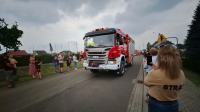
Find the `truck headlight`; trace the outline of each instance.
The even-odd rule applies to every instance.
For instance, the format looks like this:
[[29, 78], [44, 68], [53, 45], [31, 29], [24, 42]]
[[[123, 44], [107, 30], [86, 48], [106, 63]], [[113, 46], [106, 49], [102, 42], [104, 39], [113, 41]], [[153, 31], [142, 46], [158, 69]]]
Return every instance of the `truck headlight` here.
[[108, 61], [108, 64], [116, 64], [116, 61]]

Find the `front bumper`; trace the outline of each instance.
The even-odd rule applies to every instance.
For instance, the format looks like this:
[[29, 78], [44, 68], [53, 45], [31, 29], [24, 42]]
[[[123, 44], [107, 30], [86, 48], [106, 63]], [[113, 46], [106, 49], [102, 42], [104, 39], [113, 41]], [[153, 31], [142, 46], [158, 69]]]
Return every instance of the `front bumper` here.
[[117, 70], [121, 67], [120, 66], [117, 62], [117, 64], [101, 64], [97, 67], [94, 67], [88, 66], [88, 63], [84, 62], [83, 65], [86, 69], [93, 69], [106, 70]]

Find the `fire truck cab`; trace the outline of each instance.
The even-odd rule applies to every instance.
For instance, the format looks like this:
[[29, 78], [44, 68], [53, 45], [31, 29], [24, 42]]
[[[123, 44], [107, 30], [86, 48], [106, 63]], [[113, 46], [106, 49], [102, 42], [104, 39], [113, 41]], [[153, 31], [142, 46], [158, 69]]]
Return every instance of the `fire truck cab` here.
[[89, 69], [92, 72], [97, 72], [100, 70], [110, 70], [114, 71], [117, 75], [123, 75], [125, 72], [125, 66], [127, 65], [131, 65], [133, 64], [133, 60], [135, 49], [134, 47], [135, 43], [131, 37], [127, 34], [123, 33], [120, 29], [113, 28], [109, 28], [103, 29], [105, 28], [99, 28], [101, 29], [97, 29], [91, 32], [86, 33], [83, 39], [84, 39], [84, 52], [83, 54], [84, 58], [83, 67], [84, 65], [85, 69]]

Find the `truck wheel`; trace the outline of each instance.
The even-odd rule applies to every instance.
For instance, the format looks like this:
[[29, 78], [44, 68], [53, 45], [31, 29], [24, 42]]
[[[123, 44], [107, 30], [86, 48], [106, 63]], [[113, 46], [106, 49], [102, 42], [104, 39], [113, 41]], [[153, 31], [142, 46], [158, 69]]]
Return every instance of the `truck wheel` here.
[[120, 66], [120, 67], [116, 72], [116, 74], [120, 76], [124, 75], [125, 71], [125, 61], [121, 61]]
[[97, 73], [99, 71], [95, 69], [93, 69], [89, 70], [93, 73]]

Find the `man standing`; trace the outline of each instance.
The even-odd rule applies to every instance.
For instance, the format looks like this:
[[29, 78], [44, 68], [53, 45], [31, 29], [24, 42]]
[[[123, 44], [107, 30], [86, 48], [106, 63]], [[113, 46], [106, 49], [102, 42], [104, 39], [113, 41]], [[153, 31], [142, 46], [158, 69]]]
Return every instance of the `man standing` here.
[[8, 83], [8, 88], [12, 88], [15, 87], [15, 81], [17, 77], [17, 70], [16, 66], [17, 62], [13, 57], [11, 54], [8, 58], [8, 56], [6, 53], [4, 56], [4, 68], [6, 72], [7, 76], [6, 79]]

